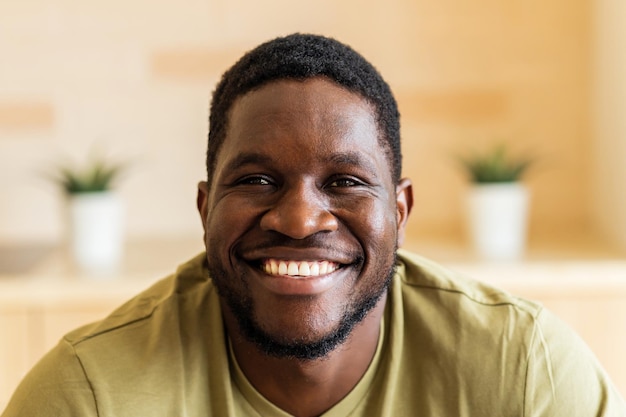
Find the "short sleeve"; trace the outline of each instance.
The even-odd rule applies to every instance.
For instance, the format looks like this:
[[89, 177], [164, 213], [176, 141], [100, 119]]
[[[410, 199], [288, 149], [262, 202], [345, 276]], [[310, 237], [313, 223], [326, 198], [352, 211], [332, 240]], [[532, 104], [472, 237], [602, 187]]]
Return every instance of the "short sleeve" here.
[[63, 417], [67, 416], [94, 417], [98, 415], [94, 394], [71, 344], [65, 340], [61, 340], [58, 345], [42, 358], [26, 376], [19, 385], [1, 417], [35, 417], [48, 416]]
[[542, 309], [536, 318], [527, 364], [524, 406], [524, 417], [626, 417], [626, 404], [587, 345], [564, 323], [548, 311]]

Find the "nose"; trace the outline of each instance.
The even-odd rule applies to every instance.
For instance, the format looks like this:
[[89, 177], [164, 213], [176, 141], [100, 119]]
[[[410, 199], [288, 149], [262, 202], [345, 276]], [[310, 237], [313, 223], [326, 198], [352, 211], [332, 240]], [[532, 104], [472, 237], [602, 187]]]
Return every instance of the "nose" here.
[[338, 227], [338, 220], [329, 210], [327, 200], [321, 191], [314, 190], [304, 185], [285, 190], [277, 199], [271, 208], [262, 216], [260, 224], [262, 230], [278, 232], [293, 239], [302, 239], [320, 232], [329, 232], [336, 231]]

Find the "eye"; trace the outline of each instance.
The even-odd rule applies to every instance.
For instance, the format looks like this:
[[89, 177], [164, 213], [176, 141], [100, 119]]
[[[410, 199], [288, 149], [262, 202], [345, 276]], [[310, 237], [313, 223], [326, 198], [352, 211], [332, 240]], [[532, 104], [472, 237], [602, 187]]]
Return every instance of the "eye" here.
[[261, 185], [263, 186], [272, 184], [270, 180], [263, 176], [258, 175], [254, 176], [248, 176], [240, 179], [235, 183], [238, 185]]
[[339, 188], [348, 187], [353, 187], [361, 185], [363, 185], [363, 182], [356, 179], [352, 177], [339, 177], [341, 178], [336, 178], [329, 182], [328, 186], [331, 187]]

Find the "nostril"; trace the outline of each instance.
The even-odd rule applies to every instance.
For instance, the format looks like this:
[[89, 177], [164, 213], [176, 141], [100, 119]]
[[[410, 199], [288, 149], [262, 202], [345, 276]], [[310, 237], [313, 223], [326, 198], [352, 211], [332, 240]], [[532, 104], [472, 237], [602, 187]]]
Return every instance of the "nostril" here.
[[272, 230], [288, 236], [295, 239], [302, 239], [319, 232], [337, 231], [338, 222], [334, 215], [324, 208], [319, 207], [317, 204], [308, 204], [286, 205], [286, 204], [271, 209], [266, 212], [261, 219], [261, 228], [267, 231]]

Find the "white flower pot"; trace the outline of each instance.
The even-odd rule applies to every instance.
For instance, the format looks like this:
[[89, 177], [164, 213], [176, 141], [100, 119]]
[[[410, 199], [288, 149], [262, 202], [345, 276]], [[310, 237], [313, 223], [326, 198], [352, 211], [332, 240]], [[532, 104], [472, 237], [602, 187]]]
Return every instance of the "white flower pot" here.
[[519, 183], [495, 183], [493, 184], [476, 184], [470, 189], [468, 197], [468, 222], [471, 241], [478, 254], [489, 260], [515, 260], [521, 258], [525, 252], [526, 242], [529, 195], [527, 188]]
[[124, 234], [124, 210], [122, 202], [118, 195], [112, 192], [91, 192], [71, 195], [69, 199], [69, 222], [71, 250], [76, 263], [83, 269], [93, 274], [99, 275], [108, 274], [116, 270], [120, 263], [122, 257]]

